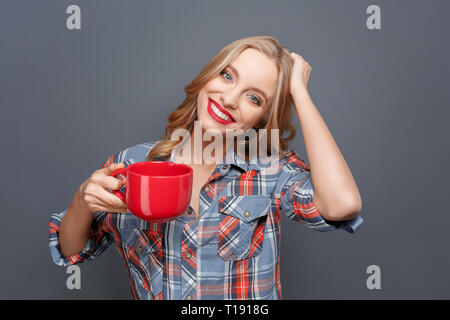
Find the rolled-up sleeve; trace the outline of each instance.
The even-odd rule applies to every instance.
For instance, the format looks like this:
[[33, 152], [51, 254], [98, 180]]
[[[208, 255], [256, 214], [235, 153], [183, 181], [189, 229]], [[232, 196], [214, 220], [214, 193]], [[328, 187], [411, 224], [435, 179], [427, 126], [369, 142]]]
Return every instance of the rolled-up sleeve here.
[[80, 263], [86, 260], [88, 261], [93, 259], [101, 254], [110, 246], [113, 241], [113, 239], [108, 232], [106, 232], [99, 221], [103, 220], [104, 216], [107, 212], [96, 212], [90, 231], [90, 236], [84, 248], [78, 253], [74, 255], [65, 257], [62, 254], [60, 250], [59, 239], [59, 230], [61, 221], [67, 210], [67, 209], [59, 213], [51, 214], [49, 222], [49, 247], [51, 256], [55, 264], [62, 266], [67, 266]]
[[350, 220], [332, 221], [324, 219], [313, 203], [314, 189], [310, 172], [309, 167], [303, 160], [298, 159], [294, 164], [299, 165], [297, 170], [282, 173], [280, 177], [281, 184], [280, 191], [281, 196], [280, 207], [281, 212], [286, 215], [292, 220], [302, 222], [307, 226], [317, 231], [330, 231], [342, 229], [353, 234], [360, 226], [364, 220], [359, 216]]
[[[61, 254], [59, 239], [59, 234], [60, 224], [64, 216], [67, 212], [67, 208], [64, 211], [51, 214], [48, 224], [49, 228], [49, 247], [51, 256], [55, 264], [62, 266], [67, 266], [80, 263], [86, 260], [88, 261], [94, 259], [106, 250], [114, 241], [113, 236], [108, 231], [105, 224], [103, 223], [108, 213], [106, 212], [98, 212], [94, 213], [94, 217], [90, 231], [90, 236], [84, 248], [78, 253], [74, 255], [65, 257]], [[108, 158], [101, 167], [101, 168], [108, 166], [117, 161], [118, 154], [116, 154]]]

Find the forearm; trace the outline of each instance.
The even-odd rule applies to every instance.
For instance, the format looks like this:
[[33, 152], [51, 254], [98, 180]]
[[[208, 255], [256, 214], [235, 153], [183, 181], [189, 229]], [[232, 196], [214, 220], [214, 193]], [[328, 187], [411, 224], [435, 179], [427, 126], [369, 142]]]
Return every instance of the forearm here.
[[59, 233], [59, 240], [61, 252], [64, 257], [70, 256], [79, 253], [85, 246], [89, 238], [91, 226], [94, 217], [93, 213], [86, 208], [80, 200], [77, 191], [70, 206], [61, 221]]
[[311, 99], [307, 89], [296, 91], [293, 95], [294, 103], [301, 127], [308, 159], [310, 165], [312, 181], [314, 186], [314, 197], [313, 202], [320, 213], [325, 219], [334, 220], [343, 220], [350, 219], [356, 216], [361, 209], [362, 203], [358, 187], [346, 162], [326, 124]]

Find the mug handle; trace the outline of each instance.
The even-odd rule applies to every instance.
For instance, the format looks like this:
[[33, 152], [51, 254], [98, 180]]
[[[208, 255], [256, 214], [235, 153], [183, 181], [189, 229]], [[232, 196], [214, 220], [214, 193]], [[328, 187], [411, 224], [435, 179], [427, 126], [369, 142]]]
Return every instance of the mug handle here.
[[[126, 177], [127, 169], [128, 168], [119, 168], [110, 174], [110, 176], [115, 177], [120, 174], [124, 175]], [[126, 198], [124, 194], [119, 190], [111, 190], [113, 194], [114, 194], [118, 197], [125, 203], [126, 203]], [[125, 182], [124, 187], [125, 185], [125, 191], [127, 187], [127, 182], [126, 178], [123, 181]]]

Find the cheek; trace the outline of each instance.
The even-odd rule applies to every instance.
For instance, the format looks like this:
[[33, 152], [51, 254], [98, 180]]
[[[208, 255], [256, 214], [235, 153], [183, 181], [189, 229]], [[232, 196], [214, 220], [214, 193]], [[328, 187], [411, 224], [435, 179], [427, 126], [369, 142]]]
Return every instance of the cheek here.
[[208, 93], [220, 94], [229, 89], [229, 84], [227, 84], [224, 80], [219, 78], [216, 78], [209, 81], [204, 88], [205, 92]]
[[207, 102], [207, 96], [205, 92], [200, 92], [197, 99], [197, 110], [200, 111], [205, 110], [206, 112]]
[[244, 109], [242, 119], [244, 124], [249, 128], [250, 128], [256, 125], [261, 121], [264, 116], [264, 113], [261, 111], [249, 110], [245, 111]]

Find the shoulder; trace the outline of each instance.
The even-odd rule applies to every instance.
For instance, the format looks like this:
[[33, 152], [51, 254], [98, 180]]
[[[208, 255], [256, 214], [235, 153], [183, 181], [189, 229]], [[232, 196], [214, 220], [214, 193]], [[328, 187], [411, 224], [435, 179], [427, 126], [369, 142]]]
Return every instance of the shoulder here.
[[284, 171], [294, 172], [303, 171], [310, 171], [310, 167], [308, 163], [303, 159], [302, 159], [296, 151], [292, 150], [288, 150], [287, 152], [280, 156], [280, 163]]
[[107, 166], [113, 163], [123, 163], [128, 162], [128, 164], [138, 162], [146, 161], [147, 156], [150, 151], [159, 141], [148, 141], [150, 142], [145, 142], [133, 145], [117, 152], [109, 157], [103, 165], [102, 167]]

